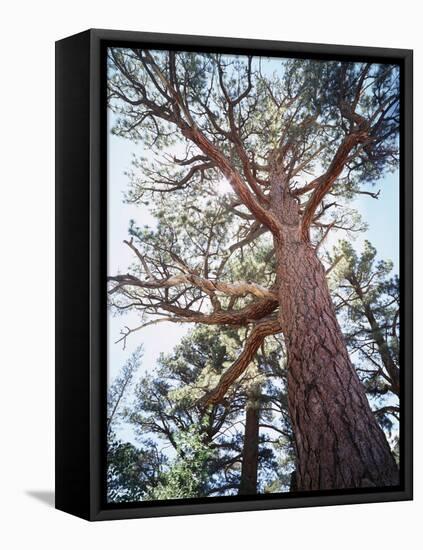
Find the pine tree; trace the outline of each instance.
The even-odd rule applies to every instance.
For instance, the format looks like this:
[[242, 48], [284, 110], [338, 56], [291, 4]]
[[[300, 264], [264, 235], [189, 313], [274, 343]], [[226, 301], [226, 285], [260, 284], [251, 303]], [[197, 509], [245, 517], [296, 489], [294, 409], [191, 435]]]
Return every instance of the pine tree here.
[[[109, 106], [116, 115], [114, 133], [142, 144], [150, 153], [134, 160], [127, 200], [147, 206], [158, 221], [155, 229], [139, 228], [133, 223], [127, 243], [138, 263], [127, 274], [110, 274], [110, 294], [115, 307], [143, 310], [143, 325], [164, 321], [250, 328], [249, 336], [230, 373], [206, 400], [215, 405], [248, 366], [267, 336], [281, 332], [283, 336], [288, 365], [288, 403], [296, 450], [296, 486], [301, 490], [397, 485], [399, 472], [385, 437], [372, 412], [363, 387], [352, 364], [335, 311], [321, 255], [321, 244], [331, 231], [350, 227], [352, 216], [341, 199], [368, 192], [367, 186], [398, 165], [399, 75], [397, 66], [333, 61], [283, 60], [140, 49], [110, 48], [108, 66]], [[227, 184], [232, 191], [224, 196], [219, 190]]]

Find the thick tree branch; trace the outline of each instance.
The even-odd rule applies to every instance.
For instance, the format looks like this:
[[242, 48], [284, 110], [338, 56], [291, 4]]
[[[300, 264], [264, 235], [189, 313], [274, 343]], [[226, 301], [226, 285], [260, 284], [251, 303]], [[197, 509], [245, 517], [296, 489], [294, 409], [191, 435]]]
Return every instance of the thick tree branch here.
[[147, 274], [148, 280], [144, 281], [133, 275], [128, 274], [124, 275], [116, 275], [108, 277], [108, 281], [114, 281], [119, 284], [109, 290], [109, 294], [113, 294], [124, 287], [135, 287], [153, 290], [154, 289], [170, 288], [184, 285], [195, 286], [211, 297], [217, 292], [226, 296], [246, 297], [249, 293], [257, 298], [267, 298], [273, 300], [278, 300], [277, 293], [262, 286], [256, 283], [245, 281], [239, 281], [235, 283], [230, 283], [223, 281], [207, 279], [190, 270], [188, 266], [178, 257], [173, 254], [174, 259], [183, 273], [162, 279], [155, 277], [150, 269], [146, 260], [132, 241], [123, 241], [136, 255]]
[[255, 217], [275, 234], [280, 234], [280, 224], [274, 215], [268, 210], [261, 205], [248, 188], [237, 171], [223, 153], [219, 151], [197, 127], [193, 128], [186, 126], [180, 130], [182, 130], [183, 135], [194, 142], [220, 170], [226, 178], [243, 204], [250, 210]]
[[310, 189], [314, 189], [312, 194], [306, 205], [302, 219], [301, 233], [304, 240], [309, 240], [309, 229], [315, 215], [315, 213], [322, 200], [331, 189], [333, 184], [342, 172], [350, 156], [351, 151], [359, 144], [365, 141], [368, 137], [368, 133], [366, 129], [353, 132], [344, 138], [338, 148], [326, 172], [307, 186]]
[[208, 295], [217, 292], [227, 296], [231, 296], [244, 297], [249, 294], [253, 295], [259, 298], [269, 298], [277, 301], [277, 293], [262, 286], [256, 283], [241, 281], [235, 283], [206, 279], [194, 273], [185, 273], [176, 275], [160, 280], [156, 279], [144, 281], [130, 274], [122, 275], [109, 276], [107, 280], [119, 283], [109, 291], [109, 295], [126, 286], [147, 289], [159, 289], [175, 287], [182, 285], [194, 285], [200, 289]]
[[[274, 233], [278, 235], [280, 227], [278, 221], [272, 213], [261, 205], [259, 201], [249, 189], [236, 169], [229, 160], [205, 135], [196, 124], [192, 117], [185, 100], [182, 96], [173, 77], [168, 79], [147, 50], [143, 60], [148, 64], [149, 72], [153, 72], [157, 78], [150, 80], [163, 97], [165, 88], [167, 95], [171, 96], [172, 111], [166, 106], [157, 104], [147, 96], [146, 89], [122, 63], [112, 54], [112, 58], [115, 64], [128, 81], [133, 85], [140, 95], [140, 99], [136, 103], [120, 93], [119, 97], [124, 101], [127, 101], [134, 105], [144, 105], [156, 116], [174, 124], [180, 129], [183, 136], [195, 144], [221, 172], [228, 181], [240, 199], [256, 218]], [[185, 115], [185, 120], [182, 116], [181, 112]], [[226, 91], [223, 85], [223, 91]]]
[[245, 343], [244, 348], [238, 358], [225, 372], [220, 379], [216, 387], [204, 396], [200, 401], [203, 406], [220, 403], [230, 387], [241, 375], [247, 368], [267, 336], [281, 332], [281, 327], [279, 322], [274, 316], [261, 321], [255, 325]]

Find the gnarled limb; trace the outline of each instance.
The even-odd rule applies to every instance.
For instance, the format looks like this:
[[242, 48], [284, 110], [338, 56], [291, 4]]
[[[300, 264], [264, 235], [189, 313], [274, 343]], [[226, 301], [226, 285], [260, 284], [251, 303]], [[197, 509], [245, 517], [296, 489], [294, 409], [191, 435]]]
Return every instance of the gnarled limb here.
[[[148, 279], [144, 281], [130, 274], [112, 276], [108, 277], [108, 281], [114, 281], [118, 283], [115, 287], [109, 290], [109, 294], [113, 294], [121, 289], [125, 287], [137, 287], [147, 289], [162, 289], [186, 285], [192, 285], [198, 288], [211, 298], [212, 303], [217, 293], [232, 297], [243, 297], [250, 294], [259, 298], [266, 298], [277, 300], [277, 293], [258, 284], [246, 281], [241, 281], [234, 283], [216, 280], [211, 280], [201, 276], [191, 269], [188, 266], [183, 260], [173, 253], [169, 251], [178, 268], [183, 273], [160, 279], [155, 277], [149, 267], [145, 258], [131, 240], [123, 242], [133, 250], [147, 275]], [[230, 247], [229, 252], [234, 252]], [[257, 227], [256, 231], [261, 228]]]
[[242, 202], [260, 222], [271, 230], [275, 234], [280, 234], [280, 225], [276, 217], [267, 209], [262, 206], [258, 200], [248, 188], [239, 173], [233, 166], [227, 157], [215, 147], [207, 137], [196, 127], [192, 128], [187, 125], [181, 129], [183, 135], [194, 142], [216, 165], [216, 166], [226, 178]]
[[257, 351], [263, 343], [267, 336], [281, 332], [281, 326], [276, 317], [270, 317], [261, 321], [254, 325], [251, 333], [247, 339], [243, 350], [236, 361], [225, 371], [216, 387], [204, 396], [201, 400], [201, 404], [205, 406], [221, 402], [229, 388], [241, 375], [247, 368]]
[[326, 172], [308, 185], [309, 189], [314, 189], [312, 194], [306, 205], [302, 219], [301, 230], [302, 236], [304, 240], [309, 240], [309, 229], [315, 216], [316, 211], [324, 197], [331, 189], [335, 181], [339, 177], [350, 157], [350, 154], [357, 145], [367, 140], [368, 134], [366, 130], [361, 130], [352, 133], [344, 138], [338, 148]]
[[222, 281], [214, 281], [206, 279], [193, 273], [188, 273], [184, 274], [176, 275], [163, 280], [143, 281], [136, 277], [129, 274], [123, 275], [117, 275], [108, 277], [108, 281], [114, 281], [118, 283], [115, 287], [109, 290], [109, 294], [113, 294], [125, 286], [133, 286], [148, 289], [157, 289], [168, 288], [183, 285], [194, 285], [209, 295], [218, 292], [227, 296], [233, 296], [242, 297], [251, 294], [259, 298], [264, 298], [277, 299], [276, 293], [258, 284], [245, 281], [240, 281], [236, 283], [229, 283]]
[[174, 68], [174, 58], [170, 61], [173, 68], [173, 75], [167, 77], [155, 61], [153, 57], [147, 50], [137, 54], [139, 59], [150, 76], [151, 82], [162, 97], [168, 98], [167, 104], [157, 103], [148, 96], [146, 88], [114, 54], [112, 49], [111, 57], [114, 63], [124, 77], [132, 84], [140, 98], [135, 100], [127, 97], [121, 89], [114, 88], [112, 93], [121, 100], [135, 106], [142, 106], [147, 108], [158, 118], [174, 124], [179, 128], [183, 136], [197, 146], [217, 168], [228, 181], [239, 198], [258, 220], [275, 233], [279, 233], [280, 227], [279, 222], [269, 210], [260, 204], [260, 199], [253, 192], [263, 195], [250, 176], [250, 169], [248, 169], [249, 184], [254, 188], [254, 192], [250, 191], [249, 187], [233, 164], [217, 146], [209, 140], [195, 122], [189, 109], [187, 101], [183, 96], [175, 79]]
[[262, 319], [276, 310], [279, 304], [277, 300], [265, 298], [267, 299], [259, 299], [238, 310], [224, 309], [208, 314], [164, 303], [159, 303], [156, 307], [168, 312], [175, 314], [178, 318], [186, 321], [187, 319], [191, 322], [213, 325], [226, 325], [238, 327], [244, 327], [255, 321]]

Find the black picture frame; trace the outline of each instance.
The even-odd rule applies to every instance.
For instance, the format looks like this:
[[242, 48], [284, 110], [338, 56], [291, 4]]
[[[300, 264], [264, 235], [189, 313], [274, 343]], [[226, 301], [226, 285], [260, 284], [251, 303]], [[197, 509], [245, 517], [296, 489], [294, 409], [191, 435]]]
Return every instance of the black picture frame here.
[[[408, 50], [178, 35], [92, 29], [56, 42], [56, 430], [56, 508], [88, 520], [100, 520], [331, 505], [410, 500], [412, 496], [412, 195], [412, 51]], [[400, 199], [401, 365], [401, 483], [398, 488], [345, 490], [333, 492], [294, 493], [248, 497], [224, 497], [178, 501], [165, 501], [118, 505], [106, 504], [104, 496], [105, 471], [106, 355], [106, 251], [107, 209], [106, 148], [105, 47], [112, 44], [126, 46], [136, 43], [155, 48], [179, 49], [329, 59], [362, 60], [398, 63], [401, 70]]]

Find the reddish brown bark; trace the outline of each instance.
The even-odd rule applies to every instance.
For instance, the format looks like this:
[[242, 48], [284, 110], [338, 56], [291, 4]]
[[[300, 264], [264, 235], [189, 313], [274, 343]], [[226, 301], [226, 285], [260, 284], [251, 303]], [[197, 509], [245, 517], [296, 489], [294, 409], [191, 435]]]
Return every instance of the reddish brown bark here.
[[277, 269], [280, 292], [280, 319], [288, 356], [288, 403], [295, 439], [297, 455], [296, 482], [298, 490], [333, 489], [372, 486], [390, 486], [398, 484], [398, 470], [383, 432], [377, 423], [371, 410], [362, 385], [351, 363], [340, 327], [337, 320], [327, 284], [325, 271], [313, 248], [301, 235], [297, 201], [284, 191], [282, 181], [273, 185], [273, 209], [283, 226], [280, 238], [275, 238]]
[[239, 491], [239, 495], [249, 495], [257, 493], [257, 477], [258, 465], [259, 443], [259, 409], [256, 402], [250, 402], [246, 408], [246, 419], [242, 463], [241, 477]]
[[237, 359], [224, 373], [216, 386], [202, 398], [200, 402], [205, 406], [222, 402], [223, 399], [230, 386], [235, 382], [248, 367], [251, 361], [267, 336], [281, 332], [279, 321], [275, 318], [267, 318], [269, 319], [258, 322], [245, 342], [243, 350]]

